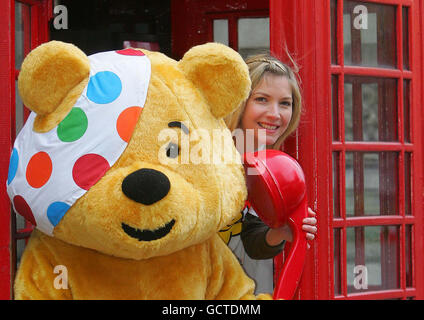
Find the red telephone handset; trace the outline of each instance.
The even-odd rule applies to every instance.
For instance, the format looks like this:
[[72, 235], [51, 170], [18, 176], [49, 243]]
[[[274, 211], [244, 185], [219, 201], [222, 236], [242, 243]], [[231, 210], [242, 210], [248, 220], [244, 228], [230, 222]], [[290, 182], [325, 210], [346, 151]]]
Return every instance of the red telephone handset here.
[[276, 150], [271, 149], [244, 154], [244, 168], [245, 168], [249, 202], [260, 218], [270, 227], [277, 228], [287, 223], [293, 232], [293, 240], [291, 244], [289, 253], [285, 261], [273, 294], [274, 299], [292, 299], [301, 277], [305, 260], [307, 245], [306, 237], [301, 228], [303, 219], [307, 217], [307, 202], [305, 177], [302, 169], [296, 160], [283, 152]]

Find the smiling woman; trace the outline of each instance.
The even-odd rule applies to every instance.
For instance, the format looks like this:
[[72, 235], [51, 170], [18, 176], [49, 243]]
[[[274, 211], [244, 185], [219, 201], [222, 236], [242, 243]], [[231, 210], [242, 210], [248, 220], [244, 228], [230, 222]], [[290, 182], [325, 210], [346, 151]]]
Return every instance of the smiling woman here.
[[[248, 128], [254, 135], [254, 140], [256, 143], [254, 150], [258, 148], [258, 145], [273, 145], [286, 130], [292, 118], [292, 90], [287, 78], [278, 75], [270, 74], [266, 74], [259, 83], [253, 90], [246, 104], [245, 110], [240, 124], [242, 129], [248, 133]], [[266, 134], [260, 137], [258, 133], [260, 129], [265, 130]], [[260, 140], [263, 136], [267, 139], [264, 141]]]
[[[301, 112], [302, 99], [295, 73], [292, 69], [274, 57], [264, 54], [259, 54], [246, 59], [252, 84], [249, 97], [237, 110], [226, 119], [226, 124], [234, 133], [237, 129], [242, 131], [244, 139], [235, 139], [237, 150], [242, 154], [246, 152], [252, 152], [266, 148], [279, 150], [284, 140], [297, 128]], [[238, 257], [248, 275], [256, 281], [256, 292], [273, 292], [273, 258], [283, 250], [285, 241], [291, 241], [293, 237], [291, 229], [287, 225], [277, 228], [270, 228], [261, 220], [253, 209], [248, 206], [245, 210], [241, 231], [236, 231], [240, 227], [234, 224], [226, 234], [231, 234], [230, 239], [224, 237], [224, 232], [219, 233], [224, 240]], [[313, 240], [317, 231], [315, 213], [309, 209], [309, 217], [304, 219], [302, 228], [305, 232], [306, 239]]]
[[[250, 76], [252, 83], [252, 89], [249, 97], [247, 101], [241, 105], [238, 109], [225, 119], [228, 128], [233, 132], [236, 128], [247, 129], [254, 129], [256, 137], [258, 139], [258, 129], [268, 130], [273, 137], [269, 137], [268, 141], [259, 143], [275, 149], [280, 149], [283, 141], [296, 129], [300, 119], [301, 111], [302, 99], [295, 72], [296, 68], [293, 70], [274, 57], [266, 54], [260, 54], [248, 58], [246, 62], [249, 68]], [[253, 111], [256, 111], [252, 123], [248, 123], [250, 116], [254, 116]], [[256, 138], [252, 152], [259, 146]], [[261, 109], [265, 112], [261, 115], [257, 113]], [[273, 110], [273, 104], [278, 107]], [[242, 148], [243, 151], [247, 149]]]

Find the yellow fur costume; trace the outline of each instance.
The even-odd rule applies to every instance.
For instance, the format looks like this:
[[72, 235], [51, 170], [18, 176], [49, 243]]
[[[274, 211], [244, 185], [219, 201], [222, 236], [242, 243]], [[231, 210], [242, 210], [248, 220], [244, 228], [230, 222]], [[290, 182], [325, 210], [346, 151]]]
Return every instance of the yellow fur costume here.
[[[192, 48], [179, 63], [159, 53], [142, 50], [151, 62], [151, 74], [145, 105], [125, 150], [109, 170], [80, 198], [73, 204], [53, 230], [53, 237], [35, 230], [24, 252], [15, 282], [15, 298], [21, 299], [269, 299], [268, 295], [253, 296], [254, 282], [247, 277], [233, 254], [216, 233], [239, 215], [246, 197], [245, 182], [241, 163], [213, 163], [212, 156], [221, 159], [231, 154], [235, 160], [238, 156], [222, 118], [232, 112], [249, 94], [250, 82], [247, 68], [240, 56], [227, 46], [211, 43]], [[85, 54], [71, 44], [53, 41], [34, 49], [24, 61], [19, 78], [19, 88], [24, 104], [37, 114], [33, 128], [34, 132], [47, 132], [59, 124], [67, 115], [88, 83], [90, 64]], [[154, 203], [142, 204], [128, 197], [128, 192], [132, 192], [131, 185], [123, 192], [125, 179], [133, 173], [146, 168], [165, 176], [170, 188], [164, 197]], [[166, 143], [158, 138], [164, 129], [174, 130], [179, 138], [175, 143], [180, 149], [174, 162], [163, 164], [159, 157], [167, 154]], [[197, 148], [200, 144], [202, 153], [209, 153], [210, 159], [197, 164], [180, 162], [185, 147]], [[226, 139], [218, 152], [206, 141], [207, 135], [192, 136], [200, 129], [212, 136], [215, 129], [224, 133]], [[168, 125], [172, 122], [182, 123], [190, 129], [188, 145], [181, 143], [185, 131]], [[57, 265], [66, 270], [66, 286], [57, 286]], [[159, 230], [166, 230], [154, 239], [140, 240], [139, 234], [155, 234]]]

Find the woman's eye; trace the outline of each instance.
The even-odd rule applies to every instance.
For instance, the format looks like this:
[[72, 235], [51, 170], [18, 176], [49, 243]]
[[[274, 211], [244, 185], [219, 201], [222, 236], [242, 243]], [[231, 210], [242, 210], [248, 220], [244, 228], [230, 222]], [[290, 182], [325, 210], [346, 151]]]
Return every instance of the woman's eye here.
[[178, 157], [179, 153], [179, 146], [177, 144], [170, 142], [166, 149], [166, 153], [167, 157], [171, 158], [175, 158]]
[[262, 97], [259, 97], [255, 98], [255, 101], [260, 102], [266, 102], [267, 101], [266, 98]]
[[289, 101], [284, 101], [280, 103], [282, 106], [287, 107], [291, 107], [292, 105], [293, 104]]

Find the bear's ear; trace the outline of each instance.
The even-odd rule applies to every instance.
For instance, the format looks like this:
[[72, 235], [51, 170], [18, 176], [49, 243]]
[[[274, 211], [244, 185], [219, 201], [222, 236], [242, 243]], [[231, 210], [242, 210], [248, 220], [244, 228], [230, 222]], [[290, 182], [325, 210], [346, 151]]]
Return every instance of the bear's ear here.
[[[64, 101], [68, 104], [72, 103], [69, 98], [70, 93], [75, 98], [82, 92], [81, 83], [89, 78], [90, 67], [88, 57], [79, 49], [75, 46], [71, 44], [58, 41], [51, 41], [41, 45], [30, 52], [23, 62], [18, 80], [18, 87], [23, 103], [40, 117], [47, 117], [60, 109], [63, 114], [70, 110], [62, 110], [70, 106], [63, 106]], [[77, 87], [80, 90], [79, 94], [74, 92]]]
[[223, 118], [235, 110], [244, 100], [248, 98], [251, 83], [247, 66], [239, 54], [232, 49], [224, 45], [216, 43], [207, 43], [207, 44], [196, 46], [192, 48], [187, 52], [179, 63], [181, 69], [200, 91], [210, 106], [212, 114], [217, 118]]

